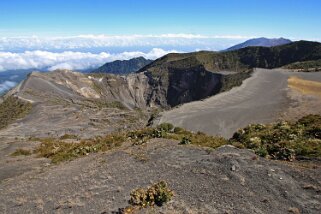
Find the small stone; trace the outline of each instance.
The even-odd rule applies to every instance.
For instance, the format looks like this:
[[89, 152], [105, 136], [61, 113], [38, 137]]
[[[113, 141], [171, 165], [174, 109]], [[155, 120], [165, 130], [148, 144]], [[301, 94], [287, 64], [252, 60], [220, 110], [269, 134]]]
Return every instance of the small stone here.
[[281, 177], [278, 179], [283, 180], [283, 178]]
[[264, 198], [266, 199], [264, 199], [260, 202], [267, 203], [269, 202], [268, 199]]
[[288, 212], [295, 214], [300, 214], [300, 210], [299, 209], [295, 207], [292, 207], [288, 209]]
[[305, 184], [303, 187], [303, 189], [315, 190], [318, 189], [314, 186], [310, 184]]
[[235, 171], [236, 169], [235, 165], [232, 165], [231, 170], [231, 171]]

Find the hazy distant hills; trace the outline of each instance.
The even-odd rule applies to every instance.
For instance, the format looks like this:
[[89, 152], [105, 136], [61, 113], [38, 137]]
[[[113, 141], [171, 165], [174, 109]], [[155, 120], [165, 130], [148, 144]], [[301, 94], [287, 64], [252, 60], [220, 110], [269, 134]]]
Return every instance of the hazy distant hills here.
[[153, 60], [146, 59], [143, 57], [137, 57], [139, 58], [135, 58], [128, 60], [118, 60], [111, 62], [107, 63], [93, 71], [91, 72], [94, 73], [103, 73], [122, 74], [127, 74], [133, 72], [135, 72], [139, 70], [143, 67], [147, 65], [153, 61]]
[[237, 50], [242, 48], [254, 46], [269, 47], [277, 46], [291, 43], [292, 41], [288, 39], [282, 38], [275, 38], [271, 39], [262, 37], [260, 38], [256, 38], [248, 40], [244, 42], [231, 47], [227, 49], [226, 50], [226, 51]]

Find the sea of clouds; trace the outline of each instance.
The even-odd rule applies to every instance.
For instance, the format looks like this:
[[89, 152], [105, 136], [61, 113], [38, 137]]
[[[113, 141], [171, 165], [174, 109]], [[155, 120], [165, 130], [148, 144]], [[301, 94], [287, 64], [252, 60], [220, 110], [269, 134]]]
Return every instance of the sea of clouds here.
[[129, 52], [115, 53], [102, 52], [97, 54], [88, 52], [83, 52], [65, 51], [57, 53], [53, 52], [39, 50], [35, 51], [27, 51], [19, 53], [5, 52], [0, 52], [0, 71], [15, 70], [21, 70], [32, 69], [48, 71], [59, 69], [80, 70], [93, 69], [107, 62], [110, 62], [116, 60], [124, 60], [142, 56], [148, 59], [155, 59], [160, 57], [168, 53], [179, 52], [175, 50], [165, 50], [157, 48], [153, 48], [152, 50], [146, 53], [138, 51]]
[[241, 41], [248, 39], [250, 37], [234, 36], [207, 36], [191, 34], [163, 34], [161, 35], [122, 35], [118, 36], [98, 35], [85, 35], [65, 37], [39, 37], [35, 36], [27, 37], [0, 37], [0, 71], [27, 69], [35, 69], [49, 71], [57, 69], [86, 70], [95, 68], [107, 62], [118, 60], [123, 60], [141, 56], [150, 59], [155, 59], [171, 52], [183, 52], [199, 50], [221, 50]]
[[16, 85], [18, 83], [11, 81], [7, 80], [2, 83], [0, 83], [0, 94], [3, 92], [8, 90]]
[[65, 37], [40, 37], [36, 36], [26, 37], [0, 37], [0, 51], [17, 50], [64, 50], [83, 49], [117, 47], [161, 47], [168, 46], [182, 48], [186, 47], [209, 48], [216, 50], [223, 49], [242, 41], [253, 37], [235, 36], [208, 36], [192, 34], [163, 34], [161, 35], [116, 35], [112, 36], [106, 35], [84, 35]]

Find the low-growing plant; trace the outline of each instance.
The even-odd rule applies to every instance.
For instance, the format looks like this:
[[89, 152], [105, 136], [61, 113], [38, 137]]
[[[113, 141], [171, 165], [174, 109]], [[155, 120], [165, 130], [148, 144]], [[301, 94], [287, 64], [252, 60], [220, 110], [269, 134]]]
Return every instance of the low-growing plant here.
[[119, 146], [126, 141], [130, 141], [135, 145], [139, 145], [145, 143], [149, 140], [155, 138], [162, 138], [176, 140], [184, 144], [191, 144], [213, 148], [219, 147], [228, 143], [228, 141], [221, 137], [209, 136], [200, 132], [194, 133], [181, 128], [174, 128], [174, 126], [170, 124], [166, 124], [151, 128], [149, 127], [133, 131], [123, 132], [111, 134], [103, 137], [97, 137], [93, 139], [89, 139], [78, 142], [67, 142], [63, 140], [75, 137], [73, 136], [65, 135], [58, 139], [50, 138], [31, 138], [28, 140], [40, 141], [41, 145], [34, 151], [41, 157], [51, 158], [53, 163], [58, 163], [62, 161], [71, 160], [75, 158], [87, 155], [91, 153], [108, 150]]
[[185, 144], [190, 144], [191, 142], [191, 140], [189, 138], [185, 137], [184, 136], [180, 142], [180, 144], [187, 145]]
[[10, 155], [13, 156], [23, 156], [21, 155], [26, 156], [30, 155], [33, 153], [29, 150], [23, 149], [24, 148], [20, 148], [18, 149]]
[[237, 131], [230, 140], [230, 143], [240, 148], [247, 148], [252, 149], [259, 155], [263, 157], [268, 156], [274, 159], [287, 160], [294, 160], [296, 156], [321, 157], [321, 115], [308, 115], [295, 122], [289, 122], [283, 121], [273, 124], [263, 125], [259, 124], [255, 125], [250, 125]]
[[257, 147], [259, 148], [255, 149], [255, 153], [260, 156], [262, 157], [266, 157], [268, 154], [268, 152], [266, 148], [262, 147]]
[[93, 139], [83, 140], [79, 142], [73, 142], [71, 143], [51, 138], [37, 139], [43, 143], [34, 151], [41, 157], [45, 157], [51, 159], [53, 163], [57, 163], [68, 160], [71, 160], [75, 158], [87, 155], [91, 153], [95, 153], [99, 151], [106, 151], [119, 146], [126, 140], [126, 136], [121, 133], [116, 134], [108, 135], [104, 137], [97, 137]]
[[172, 124], [168, 123], [163, 123], [159, 125], [156, 127], [160, 130], [162, 130], [166, 132], [170, 132], [173, 131], [174, 127]]
[[228, 144], [227, 140], [221, 137], [215, 136], [210, 136], [205, 134], [201, 132], [195, 133], [188, 131], [182, 128], [178, 128], [168, 124], [166, 125], [161, 125], [154, 128], [146, 128], [139, 130], [129, 132], [127, 136], [131, 140], [135, 142], [135, 144], [139, 144], [144, 143], [151, 139], [156, 138], [163, 138], [176, 140], [182, 142], [184, 138], [186, 143], [187, 144], [191, 143], [192, 144], [207, 147], [216, 148], [223, 145]]
[[173, 191], [169, 188], [167, 183], [165, 181], [161, 181], [159, 182], [154, 184], [146, 189], [140, 188], [135, 190], [130, 193], [131, 199], [130, 197], [129, 204], [130, 204], [134, 206], [138, 206], [144, 208], [150, 206], [155, 206], [153, 205], [161, 206], [171, 200], [173, 196]]

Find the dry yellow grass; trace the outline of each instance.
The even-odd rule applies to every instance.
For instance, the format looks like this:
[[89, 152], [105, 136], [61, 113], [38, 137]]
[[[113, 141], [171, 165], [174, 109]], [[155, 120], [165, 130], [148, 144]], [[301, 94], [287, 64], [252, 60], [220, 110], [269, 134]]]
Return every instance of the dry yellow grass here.
[[295, 76], [291, 76], [288, 80], [288, 85], [289, 87], [298, 91], [303, 94], [314, 95], [321, 97], [321, 82], [308, 80], [305, 80]]

